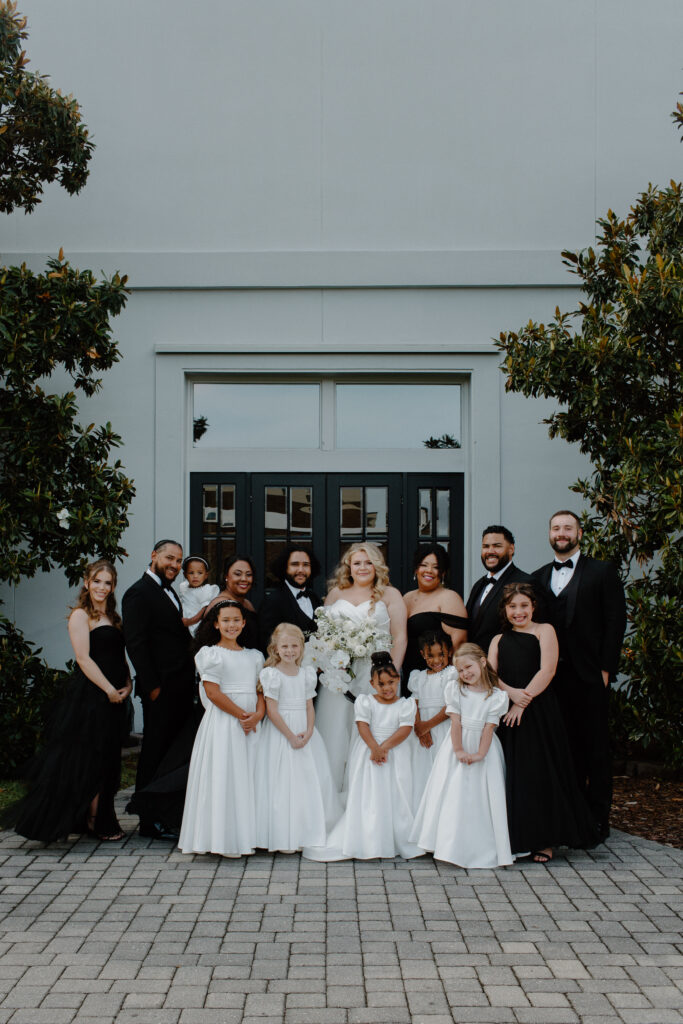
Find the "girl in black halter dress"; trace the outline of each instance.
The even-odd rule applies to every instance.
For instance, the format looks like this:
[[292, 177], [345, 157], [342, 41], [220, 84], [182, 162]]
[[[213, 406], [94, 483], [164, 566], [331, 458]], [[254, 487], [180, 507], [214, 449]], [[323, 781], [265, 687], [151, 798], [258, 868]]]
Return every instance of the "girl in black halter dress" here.
[[505, 586], [501, 605], [509, 626], [492, 641], [489, 657], [513, 703], [497, 731], [505, 755], [508, 819], [512, 854], [531, 852], [534, 860], [543, 864], [551, 859], [553, 847], [591, 848], [598, 843], [597, 829], [587, 804], [577, 785], [567, 733], [553, 689], [552, 678], [557, 660], [557, 642], [552, 626], [531, 622], [536, 599], [529, 584], [514, 583]]

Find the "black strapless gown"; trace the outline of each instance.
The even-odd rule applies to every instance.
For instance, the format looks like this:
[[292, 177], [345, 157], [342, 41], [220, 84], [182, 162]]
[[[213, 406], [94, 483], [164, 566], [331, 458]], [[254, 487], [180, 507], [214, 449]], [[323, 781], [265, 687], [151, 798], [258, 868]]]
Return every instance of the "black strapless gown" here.
[[[497, 732], [505, 755], [508, 820], [512, 853], [532, 851], [547, 847], [566, 846], [574, 848], [591, 848], [599, 842], [596, 826], [588, 806], [577, 785], [568, 737], [551, 681], [550, 685], [527, 706], [519, 724], [513, 726], [499, 725]], [[507, 686], [523, 689], [540, 668], [540, 644], [534, 635], [509, 630], [502, 634], [498, 649], [498, 673]]]
[[256, 612], [244, 607], [242, 609], [245, 620], [245, 626], [239, 637], [238, 642], [243, 648], [248, 648], [259, 649], [258, 617]]
[[[37, 757], [28, 794], [13, 810], [14, 828], [22, 836], [48, 843], [65, 837], [71, 833], [85, 831], [89, 806], [95, 796], [100, 793], [94, 831], [104, 836], [120, 831], [114, 808], [114, 798], [120, 785], [121, 745], [127, 729], [126, 704], [112, 704], [103, 692], [77, 668], [56, 708], [46, 745]], [[95, 627], [90, 633], [90, 655], [112, 685], [119, 690], [126, 685], [128, 674], [122, 630], [109, 625]]]
[[407, 619], [407, 629], [408, 641], [403, 666], [401, 691], [403, 696], [410, 696], [407, 690], [407, 683], [411, 670], [424, 670], [426, 666], [419, 649], [419, 638], [424, 632], [432, 630], [443, 632], [442, 624], [451, 628], [468, 630], [468, 618], [436, 611], [417, 612]]

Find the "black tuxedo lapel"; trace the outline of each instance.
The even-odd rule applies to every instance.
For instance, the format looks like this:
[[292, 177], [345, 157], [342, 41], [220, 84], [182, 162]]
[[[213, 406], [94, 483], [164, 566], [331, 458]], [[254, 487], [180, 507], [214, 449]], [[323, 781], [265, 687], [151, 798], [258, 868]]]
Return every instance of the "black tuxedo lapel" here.
[[479, 600], [481, 594], [490, 581], [488, 576], [482, 577], [475, 586], [476, 595], [473, 590], [473, 604], [472, 627], [476, 626], [484, 613], [490, 609], [496, 608], [501, 597], [503, 588], [512, 578], [512, 574], [514, 567], [513, 563], [510, 563], [510, 568], [505, 570], [502, 576], [495, 580], [491, 589], [483, 602]]
[[567, 595], [566, 614], [566, 626], [569, 627], [573, 619], [576, 608], [577, 597], [581, 581], [581, 578], [586, 561], [585, 556], [582, 555], [579, 559], [573, 573], [570, 581], [566, 588]]
[[551, 580], [553, 568], [553, 563], [549, 563], [536, 574], [543, 584], [547, 592], [550, 602], [556, 609], [555, 618], [560, 608], [564, 605], [564, 612], [561, 623], [564, 628], [568, 628], [572, 621], [576, 610], [577, 597], [583, 571], [586, 561], [585, 556], [581, 556], [573, 573], [570, 581], [559, 594], [555, 594], [551, 587]]
[[181, 605], [178, 596], [174, 590], [172, 590], [178, 604], [178, 608], [173, 600], [164, 594], [164, 588], [159, 584], [146, 572], [142, 578], [142, 582], [147, 588], [151, 598], [155, 601], [159, 609], [165, 614], [170, 613], [174, 619], [182, 619], [182, 614], [180, 610]]
[[481, 577], [474, 586], [472, 592], [470, 600], [470, 616], [472, 627], [474, 627], [481, 618], [491, 596], [490, 592], [486, 600], [483, 604], [480, 600], [480, 596], [487, 584], [487, 577]]
[[[300, 628], [305, 632], [310, 632], [313, 623], [313, 619], [308, 617], [297, 597], [293, 594], [289, 588], [285, 585], [285, 589], [287, 593], [289, 602], [293, 610], [294, 621], [299, 624]], [[310, 600], [314, 610], [316, 609], [312, 600]]]

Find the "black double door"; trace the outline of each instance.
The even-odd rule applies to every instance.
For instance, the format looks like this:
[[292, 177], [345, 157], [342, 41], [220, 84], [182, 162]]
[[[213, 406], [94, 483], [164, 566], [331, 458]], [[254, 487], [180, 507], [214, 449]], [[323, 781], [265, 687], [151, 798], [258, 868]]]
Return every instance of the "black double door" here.
[[[404, 592], [412, 587], [412, 555], [418, 544], [438, 542], [448, 549], [451, 560], [450, 585], [462, 593], [464, 532], [463, 528], [464, 474], [421, 475], [408, 473], [364, 474], [279, 474], [275, 472], [251, 474], [191, 473], [190, 500], [190, 545], [192, 553], [202, 554], [212, 566], [212, 580], [222, 582], [224, 560], [236, 553], [250, 555], [256, 566], [256, 582], [252, 597], [257, 603], [273, 582], [267, 567], [287, 544], [299, 542], [313, 547], [322, 565], [325, 579], [329, 578], [344, 551], [354, 542], [374, 542], [381, 550], [389, 566], [392, 584]], [[323, 579], [316, 581], [316, 589], [324, 595], [325, 585]]]

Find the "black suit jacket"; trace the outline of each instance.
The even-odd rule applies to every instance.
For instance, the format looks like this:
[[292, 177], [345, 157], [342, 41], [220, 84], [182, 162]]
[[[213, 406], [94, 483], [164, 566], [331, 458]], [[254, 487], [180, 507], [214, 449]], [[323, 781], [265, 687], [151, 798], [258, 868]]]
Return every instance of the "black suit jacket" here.
[[[306, 635], [316, 631], [317, 625], [316, 620], [308, 617], [303, 611], [299, 602], [284, 582], [278, 585], [270, 594], [265, 597], [259, 609], [258, 615], [259, 623], [259, 636], [261, 649], [265, 653], [271, 635], [276, 626], [283, 622], [291, 623], [299, 627]], [[314, 610], [322, 604], [322, 599], [312, 592], [311, 599]]]
[[192, 688], [194, 681], [194, 664], [190, 649], [191, 638], [188, 629], [182, 624], [182, 615], [160, 586], [146, 573], [125, 592], [122, 601], [123, 630], [126, 648], [135, 672], [135, 691], [137, 696], [145, 697], [156, 687], [178, 689]]
[[517, 582], [533, 582], [531, 576], [511, 563], [502, 576], [495, 584], [487, 596], [483, 606], [479, 602], [479, 596], [487, 584], [487, 574], [478, 580], [473, 586], [466, 605], [469, 620], [468, 633], [468, 641], [478, 644], [487, 654], [492, 638], [502, 631], [502, 626], [499, 613], [499, 603], [502, 595], [503, 589], [506, 584]]
[[574, 676], [586, 683], [603, 683], [601, 672], [606, 669], [611, 677], [616, 676], [626, 623], [626, 610], [624, 589], [613, 563], [593, 559], [582, 554], [570, 582], [563, 592], [567, 597], [560, 602], [551, 592], [550, 583], [553, 562], [548, 563], [534, 572], [533, 577], [545, 589], [550, 620], [557, 632], [560, 649], [560, 670], [570, 668]]

